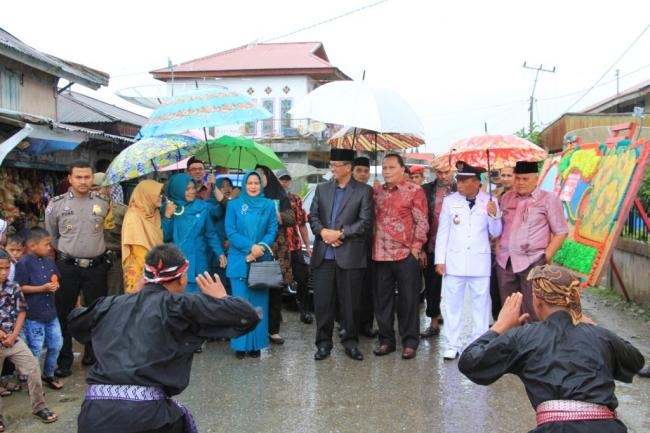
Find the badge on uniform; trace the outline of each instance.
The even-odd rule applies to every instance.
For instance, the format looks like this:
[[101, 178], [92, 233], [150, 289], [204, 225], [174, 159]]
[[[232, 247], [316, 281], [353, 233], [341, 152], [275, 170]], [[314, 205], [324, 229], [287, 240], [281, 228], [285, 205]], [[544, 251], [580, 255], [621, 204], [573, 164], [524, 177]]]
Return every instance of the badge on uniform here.
[[74, 213], [74, 212], [70, 207], [66, 206], [63, 210], [61, 214], [62, 216], [66, 216], [73, 215]]
[[101, 215], [101, 210], [102, 212], [101, 206], [97, 204], [94, 204], [93, 207], [92, 214], [95, 216]]
[[455, 214], [453, 218], [453, 223], [457, 225], [460, 224], [460, 218], [458, 214]]

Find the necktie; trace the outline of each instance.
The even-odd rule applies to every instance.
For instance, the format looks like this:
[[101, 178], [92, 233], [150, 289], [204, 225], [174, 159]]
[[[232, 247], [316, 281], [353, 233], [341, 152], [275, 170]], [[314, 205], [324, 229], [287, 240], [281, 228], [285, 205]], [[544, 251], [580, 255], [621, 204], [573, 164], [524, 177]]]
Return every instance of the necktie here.
[[471, 198], [473, 199], [467, 198], [465, 199], [468, 201], [469, 207], [471, 210], [472, 208], [475, 204], [476, 198]]

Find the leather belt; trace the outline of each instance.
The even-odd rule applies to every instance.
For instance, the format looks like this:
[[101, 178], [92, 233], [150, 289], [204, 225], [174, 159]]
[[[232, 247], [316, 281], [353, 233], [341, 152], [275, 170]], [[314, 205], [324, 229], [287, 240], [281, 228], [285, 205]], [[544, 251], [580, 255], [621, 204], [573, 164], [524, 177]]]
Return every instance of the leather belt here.
[[81, 268], [90, 268], [105, 263], [105, 254], [100, 255], [92, 258], [80, 258], [74, 257], [59, 251], [57, 251], [57, 260], [64, 262], [64, 263], [74, 265]]

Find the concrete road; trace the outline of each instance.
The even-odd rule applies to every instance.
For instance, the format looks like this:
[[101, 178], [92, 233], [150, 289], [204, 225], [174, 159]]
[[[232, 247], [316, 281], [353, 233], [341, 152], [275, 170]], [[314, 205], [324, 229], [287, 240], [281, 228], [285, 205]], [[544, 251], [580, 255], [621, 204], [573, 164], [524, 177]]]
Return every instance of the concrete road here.
[[[459, 373], [456, 361], [442, 361], [441, 337], [422, 341], [415, 360], [402, 360], [399, 352], [378, 358], [371, 353], [376, 342], [362, 337], [360, 347], [366, 358], [361, 363], [346, 357], [341, 346], [336, 346], [328, 360], [314, 362], [314, 326], [300, 323], [296, 312], [286, 311], [281, 331], [286, 340], [284, 346], [273, 346], [263, 352], [260, 359], [237, 360], [226, 342], [208, 343], [204, 353], [195, 356], [190, 386], [178, 398], [194, 412], [201, 432], [223, 433], [274, 432], [390, 433], [399, 432], [526, 432], [534, 426], [534, 414], [521, 384], [515, 376], [508, 376], [488, 387], [476, 386]], [[73, 376], [67, 379], [63, 391], [46, 390], [48, 405], [60, 415], [60, 421], [45, 426], [30, 415], [28, 397], [25, 390], [2, 399], [8, 432], [76, 432], [76, 419], [85, 389], [82, 369], [77, 361]], [[650, 326], [624, 308], [585, 296], [585, 311], [598, 322], [634, 342], [646, 356], [650, 356]], [[633, 433], [650, 432], [650, 380], [636, 377], [633, 384], [616, 384], [620, 404], [619, 415]]]

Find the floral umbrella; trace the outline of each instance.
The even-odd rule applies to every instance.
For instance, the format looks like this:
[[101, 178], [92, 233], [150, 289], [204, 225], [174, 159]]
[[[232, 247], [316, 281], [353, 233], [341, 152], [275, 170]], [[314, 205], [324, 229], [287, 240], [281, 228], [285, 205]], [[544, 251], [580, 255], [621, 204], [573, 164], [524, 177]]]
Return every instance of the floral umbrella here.
[[332, 148], [342, 148], [351, 149], [359, 151], [392, 151], [417, 147], [424, 144], [424, 140], [415, 134], [397, 133], [379, 133], [367, 130], [354, 128], [347, 128], [338, 132], [331, 138], [328, 141]]
[[224, 88], [210, 88], [186, 93], [170, 98], [161, 106], [153, 111], [149, 119], [138, 133], [139, 137], [149, 137], [186, 131], [216, 126], [229, 125], [270, 118], [272, 114], [265, 109], [256, 105], [250, 98]]
[[204, 146], [204, 142], [190, 136], [178, 135], [163, 135], [161, 136], [144, 138], [129, 146], [117, 155], [108, 167], [103, 185], [112, 185], [129, 179], [133, 179], [159, 170], [160, 167], [168, 166], [196, 153]]
[[448, 162], [453, 164], [457, 161], [461, 160], [472, 166], [487, 168], [500, 168], [513, 165], [518, 161], [541, 161], [547, 158], [548, 154], [544, 149], [525, 139], [514, 135], [490, 134], [484, 134], [462, 139], [456, 142], [444, 153], [435, 158], [434, 161]]
[[490, 172], [490, 168], [501, 168], [514, 165], [517, 161], [541, 161], [547, 158], [548, 154], [544, 149], [525, 139], [514, 135], [494, 134], [483, 134], [462, 139], [456, 142], [443, 154], [437, 157], [433, 162], [447, 162], [451, 165], [457, 161], [461, 160], [472, 166], [484, 167]]

